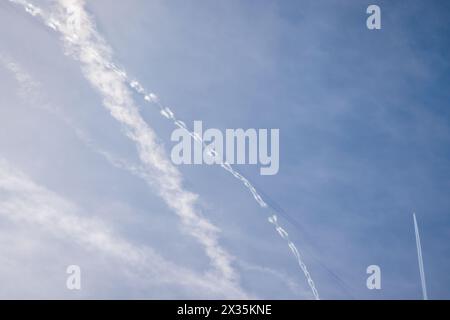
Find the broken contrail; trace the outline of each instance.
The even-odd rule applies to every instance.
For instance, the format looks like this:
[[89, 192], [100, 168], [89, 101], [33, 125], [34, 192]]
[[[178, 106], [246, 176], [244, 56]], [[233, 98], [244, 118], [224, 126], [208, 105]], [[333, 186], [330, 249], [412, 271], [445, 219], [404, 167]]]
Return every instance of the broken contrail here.
[[[33, 16], [38, 17], [49, 27], [63, 36], [69, 50], [74, 50], [76, 58], [84, 63], [86, 76], [91, 83], [105, 96], [106, 106], [114, 117], [130, 128], [129, 137], [138, 143], [142, 153], [141, 158], [156, 158], [147, 151], [149, 146], [142, 143], [142, 137], [152, 138], [153, 134], [146, 126], [136, 110], [124, 109], [111, 103], [111, 98], [121, 98], [122, 90], [119, 81], [111, 84], [112, 72], [117, 79], [126, 83], [147, 102], [156, 105], [160, 110], [161, 115], [172, 121], [174, 125], [187, 131], [195, 141], [204, 145], [202, 138], [189, 130], [184, 122], [176, 117], [173, 111], [162, 104], [156, 94], [149, 92], [136, 80], [130, 78], [124, 70], [112, 62], [109, 48], [99, 36], [88, 18], [83, 6], [85, 1], [77, 0], [57, 0], [64, 10], [66, 20], [48, 13], [24, 0], [9, 0], [10, 2], [21, 5], [29, 13]], [[227, 254], [219, 248], [213, 235], [215, 230], [205, 221], [199, 221], [196, 227], [192, 222], [195, 214], [189, 207], [194, 200], [192, 194], [176, 190], [177, 195], [182, 197], [180, 205], [168, 204], [176, 210], [189, 208], [182, 216], [186, 223], [194, 228], [194, 236], [201, 239], [207, 250], [208, 254], [215, 262], [219, 270], [230, 279], [234, 278], [233, 272], [229, 264]], [[270, 222], [274, 224], [277, 231], [287, 243], [306, 278], [315, 299], [319, 299], [319, 295], [311, 276], [296, 247], [289, 239], [286, 231], [274, 219], [275, 215], [271, 215]], [[270, 207], [249, 180], [232, 167], [228, 162], [224, 161], [219, 165], [230, 173], [248, 189], [260, 207], [266, 209]], [[174, 195], [173, 188], [178, 189], [179, 178], [163, 160], [159, 165], [152, 162], [153, 170], [169, 172], [166, 183], [161, 183], [163, 199]], [[74, 13], [83, 15], [83, 22], [89, 26], [78, 32], [75, 24], [76, 20]], [[218, 154], [216, 150], [210, 150], [211, 155]], [[83, 41], [87, 42], [89, 46], [81, 46]], [[97, 72], [109, 70], [99, 76]], [[118, 93], [115, 97], [111, 92]], [[72, 14], [68, 20], [67, 14]], [[92, 46], [93, 41], [96, 45]]]
[[422, 251], [418, 226], [415, 213], [413, 213], [414, 226], [415, 230], [415, 234], [417, 250], [419, 268], [420, 274], [421, 282], [423, 297], [424, 300], [428, 300], [425, 275], [423, 262]]

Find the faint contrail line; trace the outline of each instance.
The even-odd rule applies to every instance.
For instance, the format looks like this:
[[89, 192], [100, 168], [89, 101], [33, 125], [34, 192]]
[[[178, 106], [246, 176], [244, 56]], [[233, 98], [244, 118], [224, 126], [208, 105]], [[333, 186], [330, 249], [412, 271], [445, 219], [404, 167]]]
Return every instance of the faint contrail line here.
[[[114, 63], [106, 60], [96, 50], [91, 50], [88, 54], [97, 59], [96, 63], [101, 63], [103, 67], [112, 71], [124, 81], [139, 94], [143, 97], [146, 102], [154, 104], [159, 108], [162, 115], [171, 121], [176, 126], [183, 129], [197, 142], [205, 146], [203, 139], [193, 132], [189, 130], [184, 122], [176, 117], [173, 111], [169, 108], [160, 103], [158, 96], [153, 93], [147, 92], [141, 84], [136, 80], [130, 79], [125, 70]], [[33, 5], [24, 0], [8, 0], [16, 4], [22, 5], [26, 11], [35, 17], [39, 17], [46, 25], [55, 31], [60, 32], [68, 43], [77, 43], [77, 35], [69, 35], [62, 31], [62, 24], [58, 19], [47, 14], [40, 8]], [[230, 173], [237, 179], [248, 189], [259, 206], [264, 209], [268, 208], [275, 209], [269, 206], [250, 181], [235, 169], [227, 161], [223, 161], [219, 164], [222, 168]], [[287, 243], [297, 261], [307, 280], [309, 286], [315, 298], [319, 300], [319, 295], [314, 283], [296, 247], [287, 237], [282, 237], [289, 242]], [[287, 234], [279, 225], [277, 221], [276, 230], [281, 235], [280, 230], [282, 230]], [[219, 154], [213, 149], [210, 150], [212, 156]], [[272, 220], [275, 215], [271, 215]]]
[[302, 258], [298, 250], [293, 242], [289, 239], [289, 235], [279, 224], [277, 220], [277, 216], [274, 215], [270, 217], [269, 216], [268, 221], [274, 225], [277, 232], [279, 233], [280, 237], [287, 241], [289, 247], [292, 253], [295, 257], [299, 266], [303, 272], [311, 289], [314, 296], [316, 300], [320, 300], [319, 294], [317, 290], [305, 264], [304, 263]]
[[424, 300], [428, 300], [427, 292], [425, 275], [423, 261], [421, 244], [418, 226], [415, 213], [413, 213], [414, 226], [415, 230], [415, 234], [417, 250], [419, 268], [420, 274], [421, 282], [423, 297]]

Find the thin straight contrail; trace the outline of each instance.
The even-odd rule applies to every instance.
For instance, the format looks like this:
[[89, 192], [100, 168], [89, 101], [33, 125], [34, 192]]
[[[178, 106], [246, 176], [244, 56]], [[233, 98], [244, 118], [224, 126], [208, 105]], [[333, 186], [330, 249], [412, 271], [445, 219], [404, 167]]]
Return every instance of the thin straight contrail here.
[[[162, 104], [156, 94], [148, 92], [137, 80], [130, 78], [124, 69], [116, 65], [109, 59], [103, 58], [104, 50], [93, 50], [96, 48], [83, 48], [86, 60], [95, 61], [96, 66], [110, 70], [120, 79], [127, 84], [147, 102], [157, 106], [160, 110], [161, 115], [170, 120], [174, 125], [187, 131], [190, 136], [198, 143], [205, 145], [204, 140], [195, 133], [187, 128], [186, 123], [177, 118], [172, 110]], [[71, 44], [76, 44], [79, 42], [78, 35], [65, 32], [64, 27], [65, 22], [35, 6], [29, 3], [25, 0], [8, 0], [11, 2], [21, 5], [30, 14], [41, 19], [50, 28], [62, 34], [66, 43]], [[271, 214], [269, 220], [275, 227], [277, 231], [287, 243], [293, 255], [296, 259], [307, 280], [309, 286], [315, 298], [319, 300], [319, 295], [314, 283], [295, 245], [289, 240], [287, 232], [279, 226], [275, 215]], [[222, 168], [230, 173], [246, 187], [261, 208], [266, 209], [277, 210], [268, 204], [249, 180], [235, 169], [227, 161], [223, 161], [219, 164]], [[83, 1], [68, 1], [71, 10], [81, 10]], [[210, 149], [210, 156], [215, 156], [219, 154], [215, 149]], [[282, 211], [277, 213], [283, 214]]]
[[417, 247], [418, 261], [420, 274], [423, 297], [424, 300], [428, 300], [425, 275], [423, 261], [421, 245], [419, 231], [415, 213], [413, 213], [414, 226], [415, 230], [416, 245]]

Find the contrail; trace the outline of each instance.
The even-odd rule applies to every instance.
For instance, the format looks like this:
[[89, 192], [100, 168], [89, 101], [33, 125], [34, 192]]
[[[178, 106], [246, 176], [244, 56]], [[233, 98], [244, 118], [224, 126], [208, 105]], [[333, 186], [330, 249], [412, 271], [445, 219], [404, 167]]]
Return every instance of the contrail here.
[[421, 244], [418, 226], [415, 213], [413, 213], [414, 226], [415, 230], [415, 234], [417, 250], [419, 268], [420, 274], [421, 282], [423, 297], [424, 300], [428, 300], [427, 292], [425, 275], [423, 261]]
[[289, 247], [292, 253], [295, 257], [299, 266], [302, 270], [305, 276], [314, 296], [316, 300], [320, 300], [319, 294], [310, 275], [306, 266], [303, 261], [301, 256], [295, 245], [289, 238], [289, 234], [279, 225], [278, 220], [276, 215], [274, 215], [270, 217], [269, 216], [268, 221], [274, 225], [277, 232], [279, 233], [280, 237], [287, 241]]
[[[126, 83], [147, 102], [157, 106], [164, 117], [172, 121], [174, 125], [187, 131], [190, 136], [197, 142], [205, 145], [204, 141], [195, 133], [187, 128], [186, 123], [177, 118], [172, 110], [161, 103], [157, 95], [148, 91], [136, 80], [129, 77], [124, 69], [112, 62], [110, 49], [96, 31], [83, 7], [85, 1], [79, 0], [57, 0], [64, 12], [65, 21], [51, 14], [49, 15], [39, 8], [23, 0], [9, 0], [10, 2], [22, 5], [27, 12], [34, 16], [39, 18], [50, 28], [61, 33], [70, 55], [74, 56], [84, 64], [86, 76], [91, 83], [109, 99], [112, 91], [123, 94], [121, 86], [109, 84], [112, 74], [108, 74], [108, 71], [112, 72], [117, 79]], [[127, 125], [131, 125], [132, 130], [138, 129], [137, 127], [145, 126], [150, 130], [141, 117], [136, 117], [137, 110], [118, 110], [114, 104], [106, 102], [106, 106], [115, 118]], [[236, 170], [229, 162], [223, 161], [219, 165], [230, 173], [246, 187], [260, 207], [266, 209], [270, 207], [250, 181]], [[314, 283], [306, 267], [292, 242], [288, 240], [288, 245], [305, 276], [315, 298], [320, 299]], [[222, 270], [226, 274], [231, 275], [230, 266], [225, 266], [228, 259], [224, 252], [219, 252], [219, 260], [221, 260]], [[77, 30], [75, 13], [83, 17], [82, 23], [87, 25], [81, 30]], [[129, 132], [128, 136], [138, 143], [143, 142], [136, 139], [135, 132]], [[219, 154], [215, 149], [209, 149], [211, 157]], [[168, 164], [164, 164], [165, 169], [160, 167], [156, 169], [172, 170]], [[195, 200], [188, 195], [187, 203]], [[171, 184], [177, 184], [176, 179], [171, 178]], [[163, 190], [162, 194], [167, 196], [169, 190]], [[210, 252], [209, 256], [217, 257], [216, 253]], [[98, 72], [103, 73], [100, 77]]]

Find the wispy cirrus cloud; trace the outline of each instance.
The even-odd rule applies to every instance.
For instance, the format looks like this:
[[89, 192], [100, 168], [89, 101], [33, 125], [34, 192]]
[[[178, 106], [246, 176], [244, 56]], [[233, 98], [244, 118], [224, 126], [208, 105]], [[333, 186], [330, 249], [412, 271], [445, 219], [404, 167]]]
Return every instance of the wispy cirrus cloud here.
[[224, 297], [244, 297], [245, 295], [239, 288], [222, 279], [215, 277], [211, 274], [200, 274], [179, 266], [163, 258], [151, 247], [136, 246], [120, 236], [112, 227], [95, 217], [86, 217], [81, 214], [80, 209], [73, 203], [54, 192], [38, 184], [14, 166], [4, 159], [0, 158], [0, 215], [20, 225], [25, 224], [41, 230], [58, 238], [72, 241], [85, 250], [99, 253], [108, 258], [116, 261], [135, 274], [140, 276], [139, 282], [148, 283], [169, 283], [189, 291], [199, 290], [207, 296]]

